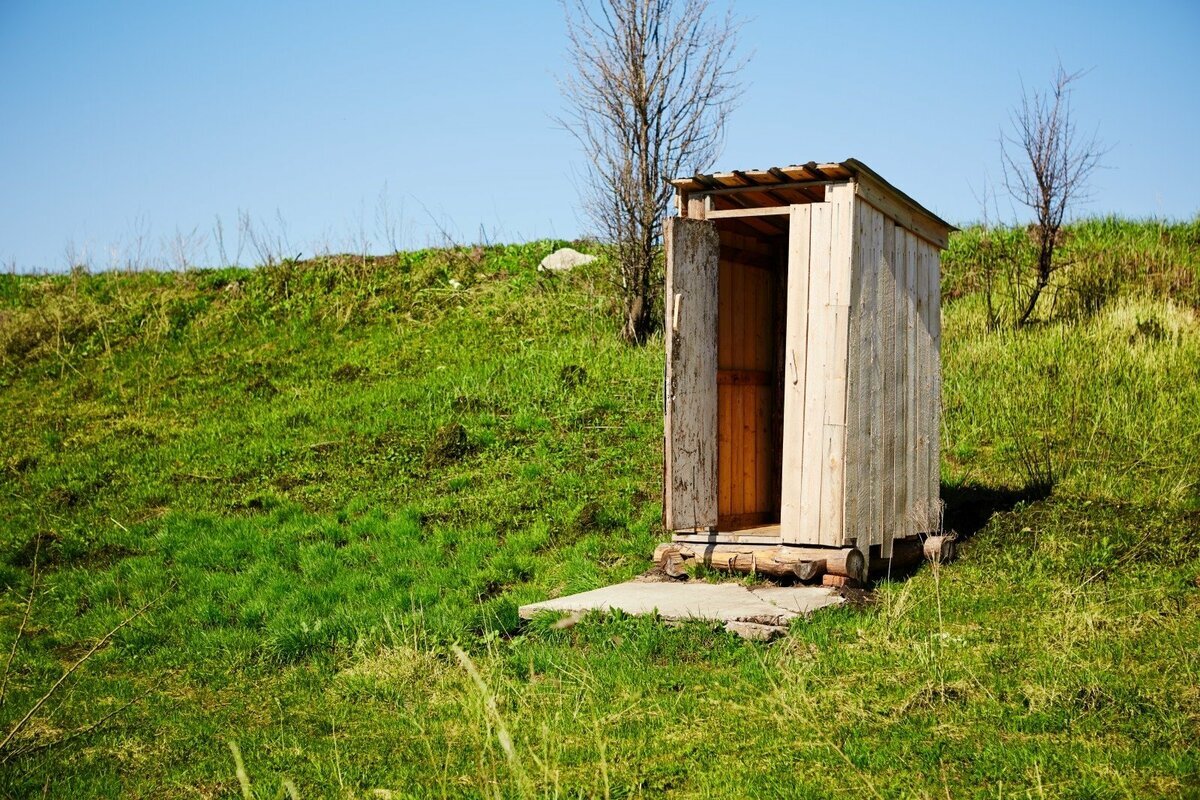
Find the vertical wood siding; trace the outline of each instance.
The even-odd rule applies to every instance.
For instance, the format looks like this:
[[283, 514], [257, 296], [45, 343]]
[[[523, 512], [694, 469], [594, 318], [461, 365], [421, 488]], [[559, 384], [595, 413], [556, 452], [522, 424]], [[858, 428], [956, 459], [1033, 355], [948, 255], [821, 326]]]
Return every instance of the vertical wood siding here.
[[847, 360], [851, 295], [852, 238], [854, 202], [851, 187], [830, 187], [826, 202], [792, 207], [788, 276], [789, 308], [785, 336], [784, 470], [781, 503], [781, 537], [784, 542], [838, 545], [842, 543], [846, 500]]
[[881, 556], [890, 558], [893, 539], [933, 531], [940, 523], [940, 481], [938, 443], [940, 412], [940, 273], [938, 248], [904, 229], [860, 197], [857, 201], [851, 298], [848, 407], [845, 538], [864, 550], [878, 544]]

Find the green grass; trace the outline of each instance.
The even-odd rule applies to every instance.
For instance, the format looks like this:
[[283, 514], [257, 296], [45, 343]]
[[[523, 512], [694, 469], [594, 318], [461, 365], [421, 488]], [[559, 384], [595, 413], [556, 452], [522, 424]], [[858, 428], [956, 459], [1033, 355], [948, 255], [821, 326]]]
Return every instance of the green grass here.
[[[238, 744], [255, 797], [276, 797], [286, 778], [306, 797], [445, 796], [1143, 797], [1200, 795], [1200, 302], [1200, 225], [1096, 221], [1077, 224], [1067, 245], [1073, 259], [1033, 327], [989, 329], [981, 270], [988, 237], [1007, 237], [1006, 255], [1020, 257], [1022, 232], [969, 230], [954, 237], [945, 268], [943, 486], [948, 521], [966, 535], [958, 563], [877, 586], [871, 603], [819, 613], [773, 645], [748, 643], [701, 623], [671, 629], [651, 619], [591, 618], [571, 627], [517, 622], [517, 605], [638, 575], [661, 536], [661, 345], [622, 347], [603, 261], [566, 276], [540, 276], [534, 267], [558, 242], [171, 274], [0, 278], [0, 657], [8, 658], [39, 563], [31, 616], [17, 645], [0, 711], [5, 733], [96, 640], [147, 602], [154, 603], [76, 671], [0, 756], [0, 794], [8, 796], [239, 797], [231, 742]], [[1020, 288], [993, 279], [993, 305]]]

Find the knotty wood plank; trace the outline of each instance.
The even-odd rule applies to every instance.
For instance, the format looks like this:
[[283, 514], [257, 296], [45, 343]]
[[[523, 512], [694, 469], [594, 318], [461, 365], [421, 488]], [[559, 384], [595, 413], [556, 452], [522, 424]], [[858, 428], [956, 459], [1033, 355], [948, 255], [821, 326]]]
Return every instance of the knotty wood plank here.
[[718, 299], [719, 303], [718, 318], [719, 341], [718, 346], [718, 369], [725, 369], [734, 368], [732, 356], [733, 334], [733, 321], [734, 317], [732, 302], [733, 285], [732, 280], [733, 267], [726, 262], [722, 261], [719, 268], [719, 278]]
[[831, 335], [828, 339], [830, 349], [826, 361], [824, 418], [822, 451], [821, 544], [840, 545], [844, 542], [845, 453], [849, 315], [852, 274], [852, 248], [854, 197], [852, 186], [843, 184], [829, 188], [827, 196], [831, 209], [830, 248], [830, 280], [828, 296], [828, 312]]
[[731, 506], [732, 480], [733, 474], [731, 459], [731, 411], [733, 386], [718, 385], [719, 404], [718, 413], [719, 424], [718, 445], [718, 482], [719, 486], [718, 507], [718, 518], [728, 514]]
[[905, 512], [908, 536], [914, 535], [920, 531], [916, 521], [916, 506], [919, 497], [917, 451], [918, 388], [922, 374], [918, 357], [918, 329], [920, 324], [917, 303], [920, 268], [917, 247], [918, 241], [916, 237], [906, 232], [904, 238], [908, 271], [906, 275], [906, 323], [908, 374], [906, 392], [907, 396], [906, 445], [906, 490], [907, 506]]
[[823, 384], [827, 374], [833, 332], [831, 315], [828, 308], [831, 266], [832, 206], [829, 202], [811, 205], [810, 272], [808, 307], [809, 319], [806, 362], [802, 484], [800, 504], [800, 538], [803, 543], [819, 544], [821, 540], [821, 483], [825, 471], [822, 464], [826, 393]]
[[881, 360], [879, 393], [881, 433], [881, 447], [878, 456], [880, 464], [880, 528], [877, 542], [881, 547], [881, 557], [891, 557], [891, 542], [895, 532], [896, 473], [895, 468], [896, 436], [896, 314], [896, 282], [895, 247], [896, 225], [884, 217], [882, 229], [879, 281], [880, 354]]
[[758, 411], [756, 420], [758, 440], [756, 471], [757, 491], [756, 508], [771, 516], [776, 509], [771, 507], [772, 481], [771, 466], [775, 444], [771, 441], [773, 430], [771, 412], [773, 388], [768, 385], [754, 386], [758, 400]]
[[[730, 513], [734, 478], [732, 455], [733, 436], [732, 425], [733, 397], [730, 387], [719, 385], [718, 428], [718, 513], [719, 519]], [[735, 268], [725, 260], [721, 260], [719, 265], [718, 358], [718, 384], [723, 370], [731, 368], [734, 362], [733, 346], [734, 340], [734, 290], [733, 275]], [[737, 235], [721, 231], [719, 237], [724, 249], [727, 237], [743, 238]]]
[[731, 387], [731, 412], [730, 416], [731, 440], [730, 454], [731, 458], [731, 500], [728, 513], [736, 515], [743, 513], [746, 509], [743, 499], [743, 489], [744, 485], [743, 464], [745, 445], [743, 392], [741, 387]]
[[894, 439], [894, 463], [895, 501], [893, 513], [894, 527], [886, 548], [891, 558], [891, 539], [908, 537], [909, 533], [907, 514], [908, 496], [909, 455], [907, 434], [908, 424], [909, 361], [908, 354], [909, 328], [908, 278], [909, 270], [907, 242], [908, 233], [898, 226], [895, 230], [893, 262], [896, 268], [895, 283], [895, 405], [896, 413]]
[[788, 244], [788, 270], [784, 362], [782, 462], [781, 509], [780, 531], [783, 542], [804, 543], [801, 521], [804, 451], [806, 367], [808, 350], [809, 312], [810, 246], [812, 205], [793, 205]]
[[758, 478], [758, 442], [757, 421], [755, 413], [755, 386], [738, 386], [738, 395], [742, 396], [742, 510], [746, 513], [758, 513], [754, 503], [757, 492], [756, 482]]
[[704, 221], [685, 218], [668, 218], [665, 223], [666, 273], [666, 425], [664, 516], [668, 529], [716, 528], [717, 520], [717, 333], [719, 237], [713, 225]]

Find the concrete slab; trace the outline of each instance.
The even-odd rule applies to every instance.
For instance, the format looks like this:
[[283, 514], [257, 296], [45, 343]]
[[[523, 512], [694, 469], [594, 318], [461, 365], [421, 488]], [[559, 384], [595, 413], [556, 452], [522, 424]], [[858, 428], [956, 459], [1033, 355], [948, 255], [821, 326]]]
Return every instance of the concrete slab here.
[[522, 606], [519, 610], [520, 617], [528, 619], [541, 612], [548, 611], [572, 614], [619, 609], [632, 615], [657, 614], [667, 620], [703, 619], [724, 622], [729, 630], [749, 638], [767, 638], [782, 631], [792, 619], [844, 601], [828, 587], [812, 586], [765, 586], [749, 588], [739, 583], [708, 583], [700, 581], [651, 581], [635, 580], [577, 594]]

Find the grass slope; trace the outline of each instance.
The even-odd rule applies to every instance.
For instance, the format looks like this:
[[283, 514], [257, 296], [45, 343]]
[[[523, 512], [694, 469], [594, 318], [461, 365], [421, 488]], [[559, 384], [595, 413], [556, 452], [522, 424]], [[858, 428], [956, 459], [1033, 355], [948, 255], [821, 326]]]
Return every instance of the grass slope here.
[[877, 586], [873, 603], [820, 613], [774, 645], [749, 644], [702, 623], [675, 628], [618, 616], [561, 628], [544, 621], [518, 626], [517, 605], [639, 574], [661, 532], [661, 346], [621, 347], [603, 262], [562, 277], [539, 276], [534, 265], [558, 243], [408, 253], [385, 259], [337, 258], [251, 270], [0, 278], [0, 617], [7, 668], [0, 717], [5, 733], [99, 638], [145, 603], [154, 602], [74, 673], [0, 753], [0, 793], [9, 796], [234, 797], [241, 791], [229, 742], [239, 745], [254, 797], [275, 797], [289, 779], [304, 797], [443, 796], [1174, 796], [1200, 793], [1200, 422], [1200, 224], [1082, 222], [1067, 241], [1072, 260], [1045, 320], [1019, 331], [989, 328], [985, 288], [992, 286], [993, 318], [1012, 292], [993, 255], [1020, 257], [1021, 231], [967, 231], [954, 239], [945, 270], [943, 484], [948, 523], [967, 535], [957, 564]]

